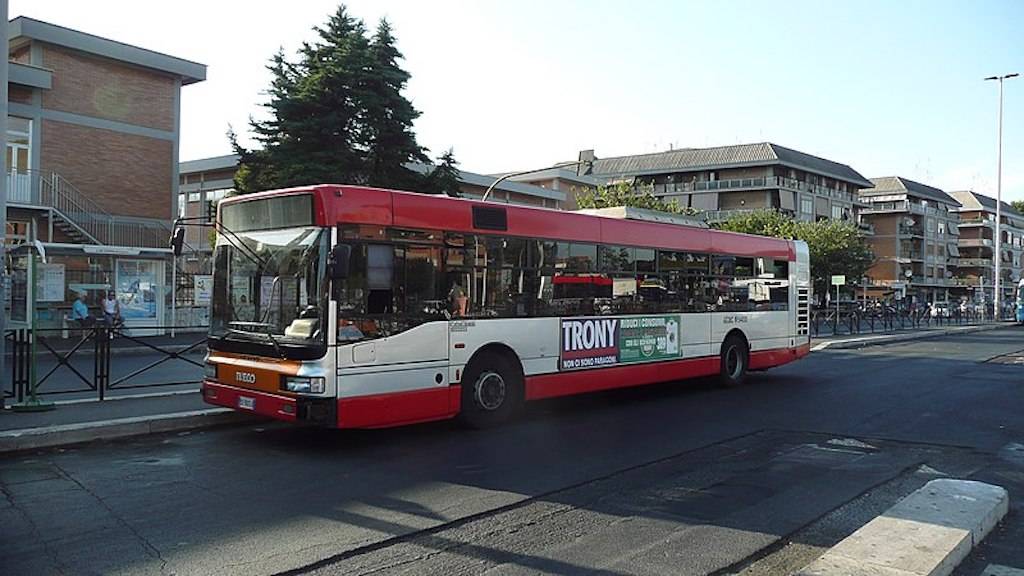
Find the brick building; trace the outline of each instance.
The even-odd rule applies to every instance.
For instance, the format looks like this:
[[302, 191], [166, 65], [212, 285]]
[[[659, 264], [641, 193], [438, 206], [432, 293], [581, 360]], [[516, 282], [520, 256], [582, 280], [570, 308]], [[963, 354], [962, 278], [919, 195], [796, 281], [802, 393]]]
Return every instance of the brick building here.
[[[39, 239], [45, 247], [50, 261], [39, 281], [47, 283], [36, 316], [39, 326], [59, 326], [78, 292], [86, 293], [90, 305], [96, 313], [102, 292], [116, 290], [129, 326], [165, 325], [170, 295], [167, 241], [177, 197], [180, 96], [182, 87], [206, 79], [204, 65], [25, 17], [17, 17], [9, 23], [8, 175], [7, 241], [13, 245]], [[12, 292], [26, 278], [16, 249], [11, 266]], [[23, 316], [21, 302], [8, 302], [14, 322]]]
[[945, 302], [950, 300], [950, 289], [955, 286], [955, 273], [959, 260], [958, 242], [959, 202], [942, 190], [904, 178], [894, 177], [872, 178], [873, 188], [861, 190], [860, 198], [865, 204], [860, 213], [861, 220], [872, 225], [874, 234], [867, 237], [877, 261], [867, 272], [871, 282], [868, 291], [871, 296], [899, 299], [908, 298], [913, 302]]

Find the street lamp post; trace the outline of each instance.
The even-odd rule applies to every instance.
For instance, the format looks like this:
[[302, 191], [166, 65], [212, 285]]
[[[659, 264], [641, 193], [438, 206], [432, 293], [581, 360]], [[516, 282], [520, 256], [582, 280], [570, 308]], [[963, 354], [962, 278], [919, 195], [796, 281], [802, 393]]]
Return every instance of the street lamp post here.
[[1016, 73], [984, 78], [985, 81], [994, 80], [999, 81], [998, 135], [996, 215], [995, 240], [994, 244], [995, 264], [994, 295], [994, 314], [997, 321], [1001, 318], [1001, 248], [1001, 189], [1002, 153], [1003, 80], [1020, 76]]
[[486, 201], [494, 188], [500, 183], [510, 178], [558, 168], [577, 166], [584, 164], [589, 164], [593, 162], [590, 160], [583, 160], [581, 161], [565, 163], [538, 169], [534, 169], [506, 174], [495, 180], [486, 190], [481, 199], [482, 201]]

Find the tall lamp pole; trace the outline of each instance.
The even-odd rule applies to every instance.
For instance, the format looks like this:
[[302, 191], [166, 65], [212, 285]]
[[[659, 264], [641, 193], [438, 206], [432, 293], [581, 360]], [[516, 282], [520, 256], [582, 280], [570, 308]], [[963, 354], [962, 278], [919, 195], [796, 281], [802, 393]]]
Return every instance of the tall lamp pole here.
[[592, 163], [592, 160], [586, 160], [582, 161], [572, 162], [542, 168], [510, 173], [502, 176], [495, 180], [485, 191], [481, 199], [482, 201], [486, 201], [493, 190], [497, 185], [507, 179], [511, 178], [558, 168], [577, 166], [584, 164], [588, 164]]
[[1003, 80], [1020, 76], [1016, 73], [999, 76], [992, 76], [983, 79], [987, 81], [994, 80], [999, 82], [998, 142], [997, 163], [997, 189], [996, 204], [995, 251], [994, 307], [995, 320], [1001, 319], [1001, 261], [1002, 257], [1001, 250], [1001, 185], [1002, 163], [1003, 89]]

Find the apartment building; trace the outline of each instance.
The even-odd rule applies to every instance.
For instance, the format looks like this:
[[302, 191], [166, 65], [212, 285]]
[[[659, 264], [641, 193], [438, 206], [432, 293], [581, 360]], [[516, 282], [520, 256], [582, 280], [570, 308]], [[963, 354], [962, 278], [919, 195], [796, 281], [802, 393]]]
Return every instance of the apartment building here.
[[872, 179], [873, 188], [860, 190], [859, 197], [865, 204], [860, 213], [861, 221], [871, 225], [874, 232], [868, 239], [877, 261], [867, 272], [872, 284], [866, 288], [870, 296], [896, 299], [919, 303], [949, 302], [951, 289], [956, 285], [955, 274], [959, 262], [958, 233], [960, 203], [942, 190], [903, 177], [892, 176]]
[[[6, 240], [12, 248], [11, 288], [7, 304], [14, 324], [33, 315], [38, 326], [60, 327], [78, 293], [84, 293], [95, 314], [102, 296], [107, 290], [116, 290], [128, 326], [156, 326], [168, 323], [170, 258], [166, 245], [177, 194], [181, 87], [205, 80], [205, 65], [22, 16], [9, 23], [9, 104], [7, 157], [8, 206]], [[37, 279], [38, 308], [32, 313], [24, 296], [28, 284], [26, 250], [16, 246], [35, 240], [43, 242], [48, 258]]]
[[597, 159], [592, 150], [580, 152], [580, 174], [590, 176], [606, 184], [626, 182], [645, 189], [650, 188], [656, 196], [702, 211], [710, 222], [727, 219], [734, 214], [763, 209], [775, 209], [802, 220], [836, 219], [856, 222], [861, 205], [857, 190], [871, 187], [872, 183], [848, 165], [818, 157], [771, 143], [764, 142], [711, 148], [686, 148], [657, 153]]
[[[959, 243], [960, 263], [957, 279], [957, 295], [978, 302], [992, 302], [994, 296], [996, 199], [971, 191], [954, 191], [949, 194], [960, 203]], [[1024, 270], [1024, 216], [1015, 210], [1007, 202], [1001, 205], [1001, 267], [1003, 300], [1008, 303], [1014, 296], [1014, 286], [1021, 277]]]

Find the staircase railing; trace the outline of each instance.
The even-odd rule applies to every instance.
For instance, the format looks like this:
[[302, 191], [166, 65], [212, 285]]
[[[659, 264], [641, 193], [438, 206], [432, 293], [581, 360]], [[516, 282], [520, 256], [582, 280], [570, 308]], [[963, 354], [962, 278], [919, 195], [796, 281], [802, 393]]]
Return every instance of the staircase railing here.
[[120, 220], [92, 200], [67, 180], [55, 172], [44, 172], [31, 170], [8, 175], [9, 183], [14, 184], [8, 189], [16, 191], [11, 196], [11, 201], [43, 206], [58, 211], [60, 215], [86, 235], [89, 240], [98, 244], [137, 247], [165, 247], [171, 227], [161, 222], [136, 222]]

